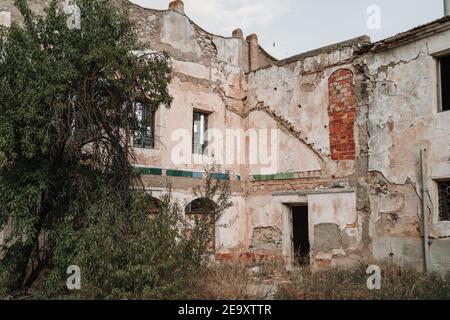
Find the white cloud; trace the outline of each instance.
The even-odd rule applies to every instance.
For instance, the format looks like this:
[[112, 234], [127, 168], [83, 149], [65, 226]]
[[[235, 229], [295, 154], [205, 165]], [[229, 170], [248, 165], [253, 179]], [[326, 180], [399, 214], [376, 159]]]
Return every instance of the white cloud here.
[[264, 27], [270, 24], [278, 17], [289, 10], [289, 6], [292, 0], [286, 0], [282, 1], [278, 0], [210, 0], [206, 1], [202, 0], [185, 0], [185, 4], [189, 11], [195, 15], [204, 17], [209, 22], [214, 23], [221, 26], [221, 30], [228, 33], [233, 29], [237, 27], [248, 29]]
[[[268, 26], [283, 14], [289, 11], [291, 5], [294, 0], [184, 0], [186, 13], [191, 17], [200, 17], [199, 24], [207, 30], [225, 35], [229, 35], [232, 30], [239, 27], [246, 30], [255, 30], [259, 28]], [[146, 7], [153, 8], [167, 8], [169, 0], [163, 1], [159, 0], [131, 0], [134, 2]]]

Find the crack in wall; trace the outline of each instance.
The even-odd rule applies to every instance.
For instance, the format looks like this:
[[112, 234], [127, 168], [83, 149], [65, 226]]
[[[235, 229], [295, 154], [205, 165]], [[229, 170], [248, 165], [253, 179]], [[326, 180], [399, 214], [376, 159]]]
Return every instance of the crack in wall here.
[[256, 103], [255, 107], [253, 107], [244, 112], [237, 109], [231, 106], [227, 103], [227, 99], [231, 99], [245, 104], [245, 100], [248, 98], [238, 99], [226, 96], [222, 91], [216, 88], [214, 92], [218, 93], [227, 110], [239, 116], [243, 119], [247, 119], [251, 113], [259, 111], [266, 113], [269, 116], [286, 132], [297, 139], [299, 141], [311, 151], [313, 152], [316, 157], [320, 160], [321, 167], [324, 168], [324, 162], [327, 156], [320, 151], [316, 149], [313, 143], [309, 143], [307, 135], [302, 131], [296, 129], [294, 124], [293, 124], [282, 116], [271, 110], [270, 106], [265, 105], [264, 101], [260, 101]]
[[266, 113], [269, 116], [286, 132], [297, 139], [299, 141], [311, 151], [319, 158], [322, 168], [324, 163], [326, 156], [316, 149], [313, 143], [310, 143], [306, 140], [308, 139], [305, 133], [295, 128], [296, 126], [282, 116], [271, 110], [270, 106], [266, 106], [263, 101], [259, 101], [254, 108], [252, 108], [245, 112], [241, 112], [235, 108], [230, 106], [226, 105], [226, 109], [240, 116], [241, 118], [246, 119], [251, 113], [259, 111]]

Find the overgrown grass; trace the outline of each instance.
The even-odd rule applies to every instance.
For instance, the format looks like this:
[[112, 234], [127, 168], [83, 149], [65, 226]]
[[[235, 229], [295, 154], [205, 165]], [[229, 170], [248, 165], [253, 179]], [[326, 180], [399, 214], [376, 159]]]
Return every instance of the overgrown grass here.
[[[287, 272], [282, 266], [274, 264], [260, 265], [258, 272], [254, 272], [249, 265], [217, 265], [198, 269], [196, 273], [189, 274], [184, 281], [186, 288], [181, 296], [164, 297], [168, 299], [221, 300], [261, 300], [265, 299], [288, 300], [443, 300], [450, 300], [450, 272], [446, 277], [433, 273], [427, 275], [413, 269], [387, 265], [382, 266], [382, 282], [380, 290], [368, 290], [367, 282], [366, 266], [362, 265], [350, 270], [334, 268], [315, 270], [306, 267], [298, 268], [291, 272]], [[40, 290], [33, 290], [25, 296], [12, 298], [27, 299], [39, 299], [46, 298], [39, 295]]]
[[247, 295], [246, 291], [250, 284], [251, 280], [248, 270], [242, 266], [224, 265], [225, 266], [217, 267], [205, 268], [204, 272], [199, 276], [193, 277], [190, 295], [192, 299], [205, 300], [213, 299], [234, 300], [251, 298]]
[[[286, 272], [282, 268], [272, 265], [261, 266], [261, 272], [253, 274], [248, 266], [235, 266], [225, 265], [210, 268], [200, 275], [195, 277], [192, 281], [191, 291], [188, 295], [193, 299], [260, 299], [301, 300], [415, 300], [450, 299], [450, 274], [446, 278], [434, 273], [428, 275], [409, 268], [400, 268], [396, 266], [386, 265], [382, 267], [382, 281], [381, 290], [368, 290], [367, 281], [366, 267], [362, 265], [350, 270], [345, 270], [334, 268], [316, 271], [309, 268], [298, 268], [291, 272]], [[267, 287], [275, 288], [274, 292], [268, 292]]]

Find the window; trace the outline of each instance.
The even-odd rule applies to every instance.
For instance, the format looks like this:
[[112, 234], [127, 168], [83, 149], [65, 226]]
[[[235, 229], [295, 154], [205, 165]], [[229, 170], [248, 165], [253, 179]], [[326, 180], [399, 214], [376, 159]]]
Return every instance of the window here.
[[192, 152], [194, 154], [198, 154], [202, 155], [205, 153], [207, 146], [207, 136], [206, 134], [208, 125], [207, 122], [208, 115], [204, 113], [198, 112], [193, 112], [193, 139], [192, 143], [193, 147]]
[[136, 103], [135, 108], [136, 116], [138, 121], [139, 127], [134, 133], [133, 141], [133, 145], [140, 148], [153, 149], [155, 145], [155, 137], [154, 133], [155, 129], [155, 113], [151, 111], [148, 107], [140, 103]]
[[214, 201], [207, 198], [198, 198], [193, 201], [187, 205], [185, 209], [186, 213], [191, 214], [203, 214], [208, 215], [206, 214], [212, 215], [216, 214], [217, 209], [217, 205]]
[[445, 180], [447, 181], [438, 181], [439, 203], [439, 220], [442, 221], [450, 221], [450, 180]]
[[439, 58], [440, 70], [440, 88], [441, 104], [440, 111], [450, 111], [450, 55], [446, 56], [442, 56], [444, 57]]

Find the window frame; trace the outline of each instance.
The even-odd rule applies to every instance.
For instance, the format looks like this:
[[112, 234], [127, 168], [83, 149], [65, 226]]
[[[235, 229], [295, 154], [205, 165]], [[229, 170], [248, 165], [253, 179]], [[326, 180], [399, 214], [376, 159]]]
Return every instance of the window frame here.
[[448, 201], [447, 208], [447, 220], [442, 219], [443, 214], [441, 206], [442, 197], [441, 196], [441, 184], [448, 184], [450, 189], [450, 178], [445, 178], [443, 179], [439, 179], [435, 180], [436, 185], [437, 197], [437, 221], [440, 223], [450, 223], [450, 191], [447, 197], [447, 203]]
[[[147, 130], [148, 126], [144, 126], [146, 120], [138, 120], [139, 124], [141, 128], [140, 130], [135, 130], [133, 133], [133, 147], [136, 148], [151, 150], [155, 148], [156, 143], [155, 134], [156, 111], [150, 112], [149, 110], [149, 106], [142, 103], [137, 100], [134, 104], [134, 110], [137, 115], [137, 111], [136, 107], [138, 104], [142, 106], [142, 119], [147, 118], [150, 113], [151, 115], [150, 127], [151, 134], [148, 136]], [[140, 132], [142, 141], [137, 143], [138, 138], [136, 133]]]
[[[207, 137], [209, 117], [210, 113], [203, 111], [194, 109], [192, 115], [193, 115], [192, 120], [192, 146], [191, 150], [193, 155], [198, 155], [202, 156], [207, 155], [208, 140]], [[195, 145], [200, 145], [195, 142], [196, 137], [195, 126], [196, 122], [195, 115], [198, 114], [204, 117], [204, 122], [203, 120], [204, 125], [203, 132], [203, 146], [201, 143], [202, 148], [201, 152], [199, 152]], [[201, 133], [202, 129], [201, 128], [199, 134], [201, 137]], [[201, 124], [201, 119], [200, 122]]]
[[[438, 107], [437, 111], [438, 113], [449, 112], [450, 110], [450, 104], [445, 110], [444, 107], [443, 97], [442, 72], [442, 61], [445, 57], [450, 59], [450, 49], [448, 50], [444, 51], [433, 55], [436, 60], [437, 88], [437, 97]], [[449, 85], [449, 90], [450, 88], [450, 83]], [[450, 64], [450, 60], [448, 63]]]

